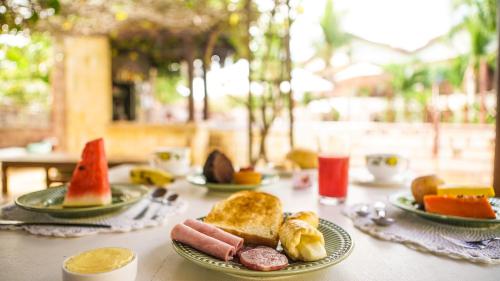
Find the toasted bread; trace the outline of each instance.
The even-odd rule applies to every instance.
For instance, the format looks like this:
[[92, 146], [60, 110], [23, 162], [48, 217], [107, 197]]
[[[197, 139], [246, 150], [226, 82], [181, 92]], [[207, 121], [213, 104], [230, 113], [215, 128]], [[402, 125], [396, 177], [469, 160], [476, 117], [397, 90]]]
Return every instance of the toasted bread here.
[[243, 238], [246, 244], [263, 245], [272, 247], [276, 247], [279, 241], [279, 229], [283, 221], [283, 214], [281, 202], [277, 197], [266, 193], [253, 191], [242, 191], [234, 194], [215, 205], [207, 216], [204, 221]]

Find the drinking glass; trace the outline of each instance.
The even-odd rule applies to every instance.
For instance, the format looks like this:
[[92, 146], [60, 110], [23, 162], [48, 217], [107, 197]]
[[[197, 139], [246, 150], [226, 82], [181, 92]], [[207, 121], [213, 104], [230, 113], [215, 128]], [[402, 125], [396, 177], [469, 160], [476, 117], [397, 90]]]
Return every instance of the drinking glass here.
[[337, 205], [343, 203], [347, 197], [348, 181], [349, 159], [349, 155], [319, 155], [318, 160], [319, 164], [318, 171], [318, 183], [320, 199], [320, 203], [327, 205]]

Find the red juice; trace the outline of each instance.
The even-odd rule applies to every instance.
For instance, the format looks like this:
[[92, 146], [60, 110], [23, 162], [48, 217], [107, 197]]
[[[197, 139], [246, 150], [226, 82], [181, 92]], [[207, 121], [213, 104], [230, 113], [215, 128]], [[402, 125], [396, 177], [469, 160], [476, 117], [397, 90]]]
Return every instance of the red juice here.
[[348, 180], [349, 160], [349, 156], [319, 156], [318, 160], [319, 162], [318, 174], [318, 178], [319, 192], [320, 196], [336, 198], [343, 200], [347, 195]]

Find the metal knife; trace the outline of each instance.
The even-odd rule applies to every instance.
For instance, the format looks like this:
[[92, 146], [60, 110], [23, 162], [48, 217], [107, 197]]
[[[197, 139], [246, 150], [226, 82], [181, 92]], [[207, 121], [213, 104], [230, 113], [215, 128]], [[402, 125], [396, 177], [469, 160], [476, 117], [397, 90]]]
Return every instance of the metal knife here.
[[77, 227], [85, 227], [106, 228], [111, 228], [111, 225], [103, 224], [87, 223], [83, 223], [61, 222], [39, 222], [11, 220], [0, 220], [0, 226], [28, 226], [39, 225], [56, 226]]

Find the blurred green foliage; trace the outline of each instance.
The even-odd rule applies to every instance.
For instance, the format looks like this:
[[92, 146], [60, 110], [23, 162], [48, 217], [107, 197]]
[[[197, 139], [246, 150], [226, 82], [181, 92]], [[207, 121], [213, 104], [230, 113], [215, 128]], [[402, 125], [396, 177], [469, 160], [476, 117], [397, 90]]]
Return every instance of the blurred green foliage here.
[[489, 45], [496, 39], [496, 21], [497, 17], [496, 15], [497, 7], [496, 0], [455, 0], [454, 3], [455, 10], [459, 12], [463, 15], [463, 20], [452, 29], [451, 33], [452, 35], [458, 31], [463, 30], [467, 31], [470, 37], [470, 56], [474, 63], [477, 64], [479, 57], [487, 54]]
[[330, 65], [330, 61], [334, 54], [336, 50], [344, 46], [349, 44], [351, 40], [351, 35], [343, 31], [341, 25], [341, 15], [335, 11], [334, 6], [333, 0], [327, 0], [325, 5], [324, 12], [320, 20], [320, 24], [323, 35], [323, 41], [317, 47], [320, 57], [322, 57], [327, 65], [328, 66]]
[[0, 43], [0, 103], [8, 105], [20, 106], [37, 105], [47, 109], [50, 104], [50, 92], [49, 75], [52, 63], [52, 43], [49, 37], [43, 34], [34, 34], [29, 37], [25, 37], [20, 35], [0, 35], [3, 36], [11, 36], [6, 41], [14, 42], [10, 44]]
[[186, 85], [187, 83], [186, 79], [179, 74], [172, 73], [168, 74], [162, 74], [157, 77], [155, 82], [155, 92], [154, 92], [156, 99], [160, 102], [164, 104], [172, 104], [184, 99], [184, 97], [177, 91], [177, 87], [181, 85]]
[[16, 32], [29, 29], [35, 26], [40, 19], [47, 18], [60, 12], [61, 5], [59, 0], [16, 0], [0, 1], [0, 9], [4, 11], [0, 15], [0, 24], [3, 32], [10, 31]]

